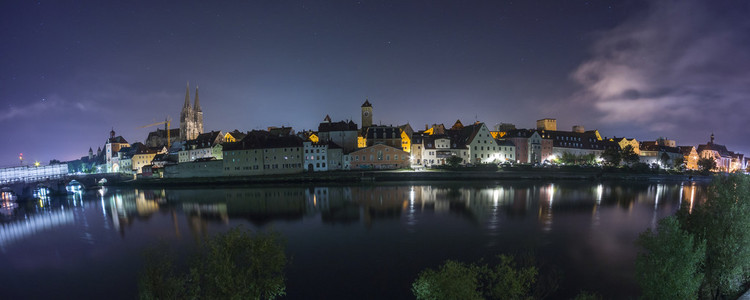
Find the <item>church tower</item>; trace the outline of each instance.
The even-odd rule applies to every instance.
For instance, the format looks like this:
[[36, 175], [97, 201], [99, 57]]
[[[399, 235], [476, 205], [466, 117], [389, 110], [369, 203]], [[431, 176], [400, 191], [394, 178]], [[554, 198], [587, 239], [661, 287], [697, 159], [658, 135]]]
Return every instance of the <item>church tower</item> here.
[[199, 135], [203, 133], [203, 113], [200, 105], [198, 93], [198, 89], [196, 86], [195, 102], [192, 108], [190, 104], [189, 87], [189, 82], [186, 88], [185, 100], [180, 117], [180, 140], [183, 141], [196, 139]]
[[191, 139], [192, 130], [192, 125], [194, 118], [193, 110], [190, 105], [189, 86], [189, 81], [186, 87], [185, 101], [181, 112], [180, 119], [180, 140], [185, 141]]
[[361, 116], [362, 124], [362, 129], [372, 126], [372, 105], [370, 104], [368, 99], [366, 99], [366, 101], [362, 104], [361, 108], [362, 112]]
[[196, 126], [196, 137], [201, 134], [204, 133], [203, 128], [203, 113], [199, 103], [198, 86], [196, 85], [195, 99], [194, 108], [194, 119]]

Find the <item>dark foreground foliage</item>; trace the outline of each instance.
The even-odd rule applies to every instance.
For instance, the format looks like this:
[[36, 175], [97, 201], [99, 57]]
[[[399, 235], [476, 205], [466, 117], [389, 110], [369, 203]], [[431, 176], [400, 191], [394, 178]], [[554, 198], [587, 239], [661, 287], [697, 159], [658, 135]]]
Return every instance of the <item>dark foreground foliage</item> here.
[[179, 272], [175, 266], [172, 256], [161, 247], [150, 250], [146, 254], [146, 266], [139, 280], [140, 299], [272, 299], [285, 295], [285, 282], [284, 269], [287, 263], [283, 242], [277, 233], [256, 233], [240, 228], [235, 228], [203, 242], [198, 253], [188, 266], [187, 271]]

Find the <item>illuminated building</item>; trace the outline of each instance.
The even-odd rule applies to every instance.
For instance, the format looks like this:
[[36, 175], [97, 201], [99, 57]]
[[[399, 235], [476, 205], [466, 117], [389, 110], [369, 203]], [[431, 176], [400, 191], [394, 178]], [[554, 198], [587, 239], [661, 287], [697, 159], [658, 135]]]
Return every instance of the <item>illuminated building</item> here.
[[320, 171], [337, 170], [348, 169], [348, 155], [344, 155], [343, 149], [333, 142], [323, 143], [314, 143], [311, 141], [303, 141], [304, 151], [304, 166], [306, 171], [312, 171], [316, 172]]
[[557, 128], [556, 119], [550, 118], [544, 118], [546, 119], [541, 119], [536, 121], [537, 127], [538, 130], [551, 131], [557, 131]]
[[196, 139], [199, 135], [203, 133], [203, 113], [199, 103], [198, 88], [196, 87], [194, 106], [192, 108], [190, 104], [189, 83], [186, 87], [185, 101], [180, 116], [180, 126], [179, 133], [180, 141], [184, 141]]
[[119, 163], [119, 159], [117, 156], [117, 152], [123, 147], [128, 147], [130, 146], [126, 140], [121, 136], [115, 136], [115, 131], [112, 129], [110, 132], [110, 136], [105, 145], [106, 172], [119, 172], [120, 167]]
[[698, 168], [697, 162], [699, 157], [698, 152], [697, 152], [695, 147], [693, 146], [679, 146], [680, 151], [683, 156], [683, 160], [685, 165], [685, 168], [691, 170], [697, 170]]
[[132, 167], [136, 174], [140, 174], [143, 173], [143, 166], [150, 166], [153, 159], [157, 154], [162, 153], [166, 153], [166, 148], [149, 148], [144, 146], [136, 150], [136, 154], [132, 156]]
[[640, 161], [647, 164], [661, 164], [664, 157], [668, 158], [667, 165], [661, 167], [671, 167], [671, 166], [677, 158], [683, 158], [683, 155], [679, 148], [670, 146], [661, 141], [645, 141], [640, 143], [640, 152], [639, 150]]
[[521, 163], [540, 163], [549, 158], [552, 154], [553, 145], [551, 139], [543, 139], [538, 130], [521, 129], [517, 129], [506, 132], [503, 139], [511, 142], [515, 147], [515, 154], [516, 162]]
[[706, 144], [702, 144], [698, 146], [697, 151], [700, 158], [705, 158], [714, 159], [716, 162], [716, 168], [712, 171], [730, 172], [734, 171], [733, 167], [736, 168], [740, 164], [732, 164], [733, 156], [734, 153], [727, 150], [726, 146], [717, 144], [714, 143], [714, 134], [712, 133], [710, 137], [710, 141]]
[[302, 139], [296, 136], [292, 135], [283, 136], [273, 135], [266, 131], [254, 131], [249, 132], [247, 136], [238, 142], [225, 144], [223, 148], [223, 174], [226, 176], [236, 176], [299, 173], [303, 171], [303, 164], [304, 160], [303, 151], [303, 143]]
[[246, 136], [246, 133], [240, 132], [241, 131], [235, 129], [234, 131], [225, 133], [224, 136], [224, 142], [226, 143], [235, 142], [239, 140], [240, 140]]
[[194, 160], [208, 158], [213, 158], [219, 160], [223, 159], [222, 146], [226, 137], [225, 134], [220, 131], [211, 131], [211, 132], [199, 134], [197, 139], [185, 141], [181, 149], [178, 153], [178, 159], [179, 163], [194, 161]]
[[59, 178], [68, 174], [68, 165], [64, 163], [60, 164], [55, 164], [44, 166], [21, 166], [5, 168], [0, 169], [0, 183], [20, 182], [29, 181], [45, 180], [50, 179]]
[[396, 169], [409, 167], [410, 162], [409, 157], [409, 153], [405, 152], [397, 147], [395, 147], [383, 144], [376, 144], [371, 146], [354, 151], [349, 154], [351, 169]]
[[634, 138], [630, 139], [622, 137], [618, 138], [616, 137], [615, 137], [607, 139], [610, 141], [618, 144], [620, 149], [623, 149], [628, 146], [631, 146], [636, 154], [640, 155], [640, 143]]
[[[349, 152], [359, 148], [357, 144], [358, 142], [358, 131], [357, 124], [350, 120], [348, 121], [331, 122], [331, 119], [327, 114], [323, 122], [318, 125], [317, 141], [313, 141], [313, 142], [328, 143], [329, 141], [334, 143], [344, 150], [344, 152]], [[309, 139], [312, 141], [313, 138]]]
[[364, 129], [368, 127], [372, 126], [373, 110], [372, 105], [368, 102], [370, 101], [366, 99], [366, 101], [362, 104], [361, 108], [361, 112], [362, 128]]
[[608, 144], [614, 144], [615, 142], [604, 141], [597, 130], [592, 130], [586, 131], [583, 126], [576, 125], [572, 127], [572, 131], [551, 131], [547, 130], [539, 132], [541, 138], [547, 140], [551, 141], [552, 145], [551, 152], [547, 152], [546, 146], [542, 146], [542, 161], [549, 160], [550, 157], [561, 157], [566, 153], [578, 156], [593, 155], [597, 157], [606, 149]]

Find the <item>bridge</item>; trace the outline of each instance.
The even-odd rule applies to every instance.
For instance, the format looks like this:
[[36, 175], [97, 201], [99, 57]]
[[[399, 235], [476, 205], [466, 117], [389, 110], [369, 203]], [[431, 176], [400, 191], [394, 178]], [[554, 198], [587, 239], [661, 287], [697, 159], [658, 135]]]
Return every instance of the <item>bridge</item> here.
[[48, 188], [51, 195], [62, 195], [67, 194], [66, 186], [73, 180], [77, 181], [86, 189], [97, 186], [103, 178], [109, 183], [116, 182], [120, 182], [126, 179], [132, 179], [132, 176], [116, 173], [97, 173], [95, 174], [72, 174], [56, 175], [47, 177], [27, 178], [12, 180], [8, 180], [0, 183], [0, 187], [4, 190], [10, 189], [19, 199], [27, 199], [33, 197], [33, 191], [38, 188]]

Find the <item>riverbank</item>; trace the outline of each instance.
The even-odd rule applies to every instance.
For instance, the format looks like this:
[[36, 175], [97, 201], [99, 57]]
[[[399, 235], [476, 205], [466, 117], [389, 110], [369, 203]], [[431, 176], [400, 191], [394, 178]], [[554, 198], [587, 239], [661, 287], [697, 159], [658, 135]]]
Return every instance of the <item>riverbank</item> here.
[[337, 171], [314, 173], [304, 173], [280, 175], [182, 178], [148, 178], [118, 182], [109, 185], [114, 186], [161, 187], [170, 186], [174, 187], [197, 186], [248, 185], [299, 183], [364, 183], [387, 182], [432, 181], [500, 180], [574, 180], [597, 181], [617, 180], [632, 181], [710, 181], [712, 176], [663, 174], [645, 174], [614, 172], [606, 172], [600, 169], [563, 170], [555, 169], [528, 169], [524, 170], [436, 170], [419, 171], [403, 170], [379, 171]]

